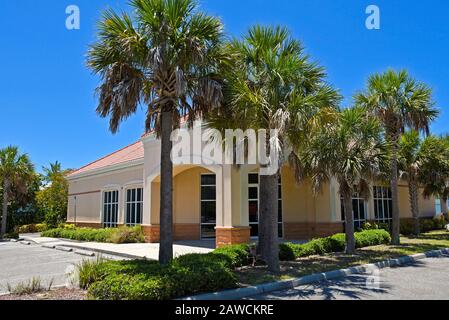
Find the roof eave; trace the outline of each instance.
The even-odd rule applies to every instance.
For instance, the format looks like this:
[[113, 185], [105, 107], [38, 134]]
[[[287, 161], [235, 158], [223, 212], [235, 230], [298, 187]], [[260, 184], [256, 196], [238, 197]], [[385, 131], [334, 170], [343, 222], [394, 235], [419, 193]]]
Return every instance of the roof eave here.
[[112, 165], [96, 169], [92, 169], [87, 171], [75, 174], [69, 175], [67, 178], [68, 181], [71, 181], [83, 178], [99, 175], [115, 171], [120, 170], [131, 168], [145, 164], [144, 163], [144, 157], [137, 159], [125, 162]]

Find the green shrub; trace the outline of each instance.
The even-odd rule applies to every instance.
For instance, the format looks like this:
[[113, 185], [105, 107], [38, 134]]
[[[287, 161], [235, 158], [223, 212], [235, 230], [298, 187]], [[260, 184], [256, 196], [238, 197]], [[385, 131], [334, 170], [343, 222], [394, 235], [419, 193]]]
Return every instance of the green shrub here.
[[279, 246], [279, 259], [282, 261], [292, 261], [296, 259], [295, 249], [296, 247], [294, 244], [290, 243], [281, 243]]
[[95, 300], [168, 300], [171, 296], [170, 287], [163, 277], [156, 276], [154, 277], [150, 277], [140, 274], [132, 276], [118, 274], [113, 274], [101, 281], [96, 282], [88, 289], [88, 299]]
[[128, 227], [121, 227], [113, 230], [115, 231], [110, 235], [109, 242], [116, 243], [116, 244], [125, 243], [143, 243], [145, 242], [145, 238], [142, 227], [138, 226], [130, 228]]
[[362, 226], [362, 231], [369, 230], [383, 230], [390, 231], [390, 225], [387, 223], [380, 222], [374, 221], [366, 221]]
[[27, 224], [29, 225], [25, 225], [17, 227], [17, 232], [21, 234], [30, 233], [35, 233], [42, 232], [48, 229], [46, 224]]
[[193, 254], [185, 255], [175, 259], [168, 266], [162, 266], [157, 263], [139, 260], [131, 261], [113, 261], [101, 263], [94, 266], [95, 271], [89, 271], [89, 275], [83, 279], [83, 283], [88, 289], [88, 295], [89, 299], [112, 300], [165, 300], [198, 293], [216, 291], [237, 287], [237, 278], [230, 267], [231, 259], [224, 253], [210, 253], [208, 254]]
[[236, 287], [237, 279], [230, 264], [229, 256], [213, 253], [207, 254], [191, 254], [182, 256], [174, 260], [171, 266], [169, 281], [173, 281], [173, 296], [178, 296], [195, 294], [203, 292], [212, 292]]
[[[19, 235], [16, 231], [12, 231], [10, 232], [5, 234], [4, 237], [6, 239], [19, 239]], [[1, 236], [0, 238], [1, 240]]]
[[[420, 218], [420, 232], [427, 232], [437, 230], [441, 230], [445, 229], [447, 222], [443, 215], [437, 217], [431, 218]], [[400, 230], [401, 234], [406, 235], [410, 235], [414, 234], [414, 219], [401, 220]]]
[[331, 252], [341, 252], [345, 250], [346, 244], [346, 238], [345, 234], [341, 233], [340, 234], [336, 234], [328, 238], [331, 240], [332, 248]]
[[[281, 261], [291, 261], [298, 258], [334, 252], [342, 252], [345, 248], [345, 234], [337, 234], [330, 237], [314, 239], [304, 244], [299, 244], [285, 243], [280, 245], [280, 253], [279, 257]], [[374, 229], [355, 233], [356, 246], [359, 248], [383, 244], [387, 244], [391, 242], [391, 238], [389, 233], [382, 229]]]
[[141, 243], [145, 242], [142, 227], [134, 227], [130, 228], [128, 227], [114, 228], [100, 229], [84, 228], [62, 227], [64, 228], [51, 229], [43, 232], [41, 236], [47, 237], [68, 239], [81, 241], [118, 243]]
[[217, 254], [226, 257], [229, 261], [229, 267], [233, 268], [240, 267], [248, 265], [251, 260], [250, 253], [250, 249], [249, 245], [245, 244], [235, 245], [227, 246], [214, 250], [212, 254]]
[[360, 232], [355, 233], [356, 246], [357, 248], [361, 248], [384, 244], [388, 244], [391, 242], [391, 238], [390, 234], [386, 231], [381, 229], [377, 230], [368, 230]]

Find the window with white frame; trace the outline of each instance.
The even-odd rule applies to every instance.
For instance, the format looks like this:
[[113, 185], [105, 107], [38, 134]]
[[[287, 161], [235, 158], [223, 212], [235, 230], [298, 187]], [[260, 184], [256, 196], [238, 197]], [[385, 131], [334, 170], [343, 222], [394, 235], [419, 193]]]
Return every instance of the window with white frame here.
[[118, 223], [119, 200], [119, 190], [113, 190], [111, 191], [107, 191], [103, 192], [103, 226], [106, 228], [113, 228], [117, 227]]
[[201, 177], [201, 239], [212, 239], [216, 237], [216, 231], [215, 233], [216, 223], [216, 174], [202, 174]]
[[[251, 228], [251, 237], [257, 237], [259, 233], [259, 174], [255, 173], [250, 173], [248, 176], [248, 203], [249, 221], [249, 225]], [[279, 177], [278, 188], [278, 233], [280, 238], [284, 237], [283, 236], [283, 229], [282, 190], [282, 186], [281, 177]]]
[[392, 195], [391, 188], [388, 187], [374, 186], [373, 190], [374, 210], [376, 222], [381, 223], [386, 223], [390, 224], [392, 221]]
[[[357, 231], [357, 229], [361, 229], [367, 218], [367, 208], [365, 199], [359, 195], [359, 193], [355, 192], [352, 198], [353, 210], [354, 227]], [[343, 197], [341, 197], [341, 207], [342, 221], [345, 222], [345, 211]]]
[[134, 226], [142, 224], [143, 204], [143, 188], [130, 188], [126, 189], [126, 193], [125, 208], [126, 211], [125, 216], [126, 218], [125, 222], [127, 226]]

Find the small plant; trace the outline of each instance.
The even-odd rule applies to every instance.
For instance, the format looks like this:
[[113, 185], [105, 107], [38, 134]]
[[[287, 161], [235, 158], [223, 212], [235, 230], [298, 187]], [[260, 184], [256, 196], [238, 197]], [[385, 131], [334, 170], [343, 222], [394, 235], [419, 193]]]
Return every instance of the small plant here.
[[106, 260], [99, 255], [96, 260], [84, 260], [76, 266], [75, 273], [76, 271], [76, 276], [73, 278], [78, 278], [78, 286], [82, 289], [88, 289], [91, 284], [101, 279], [99, 266], [103, 264]]
[[71, 230], [75, 230], [76, 228], [75, 224], [61, 224], [57, 227], [61, 229]]
[[[42, 280], [38, 277], [33, 277], [32, 279], [27, 282], [22, 282], [17, 285], [13, 287], [12, 285], [8, 283], [7, 285], [7, 289], [12, 295], [16, 295], [20, 296], [27, 295], [40, 292], [45, 291], [45, 289], [42, 285]], [[50, 288], [51, 288], [53, 281], [52, 279], [50, 286]]]

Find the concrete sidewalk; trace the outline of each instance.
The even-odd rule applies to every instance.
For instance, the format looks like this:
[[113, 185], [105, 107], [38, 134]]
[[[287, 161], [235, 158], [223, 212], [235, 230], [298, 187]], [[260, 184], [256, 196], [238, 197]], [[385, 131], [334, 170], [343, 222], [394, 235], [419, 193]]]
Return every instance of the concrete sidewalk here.
[[[101, 243], [93, 242], [83, 242], [68, 240], [42, 237], [38, 234], [24, 234], [20, 237], [26, 241], [30, 241], [45, 247], [62, 247], [78, 249], [124, 257], [134, 259], [141, 259], [158, 260], [159, 250], [159, 244], [155, 243], [122, 244]], [[175, 243], [173, 248], [175, 257], [192, 253], [208, 253], [214, 250], [215, 246], [215, 241], [181, 241]]]

